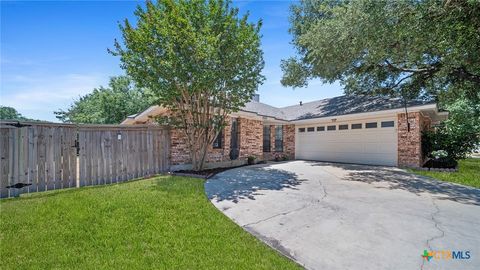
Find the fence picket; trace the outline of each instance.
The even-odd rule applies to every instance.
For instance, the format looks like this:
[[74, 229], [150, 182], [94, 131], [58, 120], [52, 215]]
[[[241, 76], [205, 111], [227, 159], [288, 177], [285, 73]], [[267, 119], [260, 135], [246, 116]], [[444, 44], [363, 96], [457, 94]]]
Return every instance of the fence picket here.
[[10, 158], [9, 151], [10, 153], [9, 130], [11, 128], [3, 128], [3, 126], [0, 130], [0, 153], [1, 157], [0, 172], [0, 198], [4, 198], [9, 197], [9, 191], [6, 187], [9, 186], [9, 175], [10, 171], [9, 170]]

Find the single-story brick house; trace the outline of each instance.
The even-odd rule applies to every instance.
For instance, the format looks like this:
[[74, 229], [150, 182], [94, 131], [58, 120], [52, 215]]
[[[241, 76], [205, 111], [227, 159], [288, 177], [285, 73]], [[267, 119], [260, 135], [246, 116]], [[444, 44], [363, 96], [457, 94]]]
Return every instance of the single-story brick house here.
[[[409, 129], [405, 115], [405, 105], [402, 99], [396, 98], [361, 96], [342, 96], [280, 108], [275, 107], [259, 102], [259, 96], [257, 95], [239, 111], [230, 115], [226, 127], [208, 151], [206, 167], [227, 166], [237, 165], [246, 162], [247, 156], [254, 156], [261, 160], [272, 160], [277, 155], [286, 156], [290, 159], [299, 159], [325, 161], [407, 167], [418, 167], [422, 165], [424, 157], [421, 146], [421, 132], [447, 117], [447, 112], [439, 112], [436, 103], [418, 100], [407, 102]], [[171, 129], [171, 161], [173, 170], [188, 168], [190, 161], [185, 139], [179, 130]], [[121, 124], [144, 124], [152, 122], [152, 117], [165, 113], [165, 109], [158, 106], [152, 106], [143, 112], [126, 118]]]

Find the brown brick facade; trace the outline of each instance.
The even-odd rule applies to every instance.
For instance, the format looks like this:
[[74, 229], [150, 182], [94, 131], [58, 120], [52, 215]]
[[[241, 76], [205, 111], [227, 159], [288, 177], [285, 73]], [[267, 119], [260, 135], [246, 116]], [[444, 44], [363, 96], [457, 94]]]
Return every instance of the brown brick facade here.
[[255, 120], [244, 118], [236, 118], [238, 119], [240, 138], [240, 152], [239, 159], [245, 159], [249, 156], [254, 156], [258, 158], [262, 158], [263, 150], [263, 122], [259, 120]]
[[422, 152], [421, 137], [423, 131], [430, 128], [431, 122], [429, 118], [424, 116], [419, 112], [415, 112], [411, 113], [408, 113], [408, 121], [410, 124], [410, 131], [408, 131], [407, 123], [405, 113], [401, 113], [397, 115], [398, 119], [398, 167], [419, 167], [423, 166], [424, 156]]
[[[259, 160], [273, 160], [276, 154], [287, 154], [290, 160], [295, 158], [295, 125], [283, 125], [283, 152], [275, 152], [275, 126], [271, 124], [271, 152], [263, 152], [263, 121], [244, 118], [237, 118], [240, 137], [239, 142], [240, 151], [238, 160], [246, 160], [248, 156], [254, 156]], [[181, 130], [171, 129], [171, 147], [170, 156], [172, 165], [177, 165], [190, 164], [191, 162], [185, 136]], [[226, 120], [229, 124], [223, 129], [222, 146], [221, 150], [210, 146], [207, 153], [206, 162], [211, 163], [224, 162], [229, 161], [231, 133], [231, 119]]]
[[295, 125], [291, 124], [293, 125], [285, 125], [283, 130], [284, 132], [284, 151], [289, 157], [289, 159], [295, 159]]
[[[191, 162], [188, 146], [186, 141], [186, 137], [181, 130], [176, 129], [172, 129], [170, 134], [171, 136], [171, 147], [170, 152], [171, 164], [173, 165], [190, 164]], [[227, 123], [229, 123], [224, 129], [222, 133], [222, 148], [213, 148], [213, 146], [210, 146], [207, 152], [206, 162], [220, 162], [229, 160], [230, 142], [231, 120], [227, 117]]]

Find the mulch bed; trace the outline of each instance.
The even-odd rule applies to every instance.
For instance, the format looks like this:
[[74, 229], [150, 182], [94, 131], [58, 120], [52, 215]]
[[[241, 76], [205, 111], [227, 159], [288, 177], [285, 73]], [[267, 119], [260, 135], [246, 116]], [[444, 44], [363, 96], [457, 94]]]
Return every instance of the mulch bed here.
[[248, 166], [247, 164], [238, 166], [231, 167], [227, 167], [219, 168], [207, 169], [199, 171], [189, 170], [181, 170], [172, 172], [171, 174], [179, 176], [185, 176], [199, 178], [208, 179], [221, 172], [235, 168], [241, 167]]

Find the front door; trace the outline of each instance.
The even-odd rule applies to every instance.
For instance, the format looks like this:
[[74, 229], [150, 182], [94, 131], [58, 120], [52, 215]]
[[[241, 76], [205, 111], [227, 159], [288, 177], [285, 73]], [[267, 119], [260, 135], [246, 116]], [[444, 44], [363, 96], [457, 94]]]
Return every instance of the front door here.
[[230, 151], [230, 155], [229, 155], [231, 160], [235, 160], [238, 159], [239, 155], [239, 141], [240, 137], [237, 118], [232, 118], [231, 134]]

